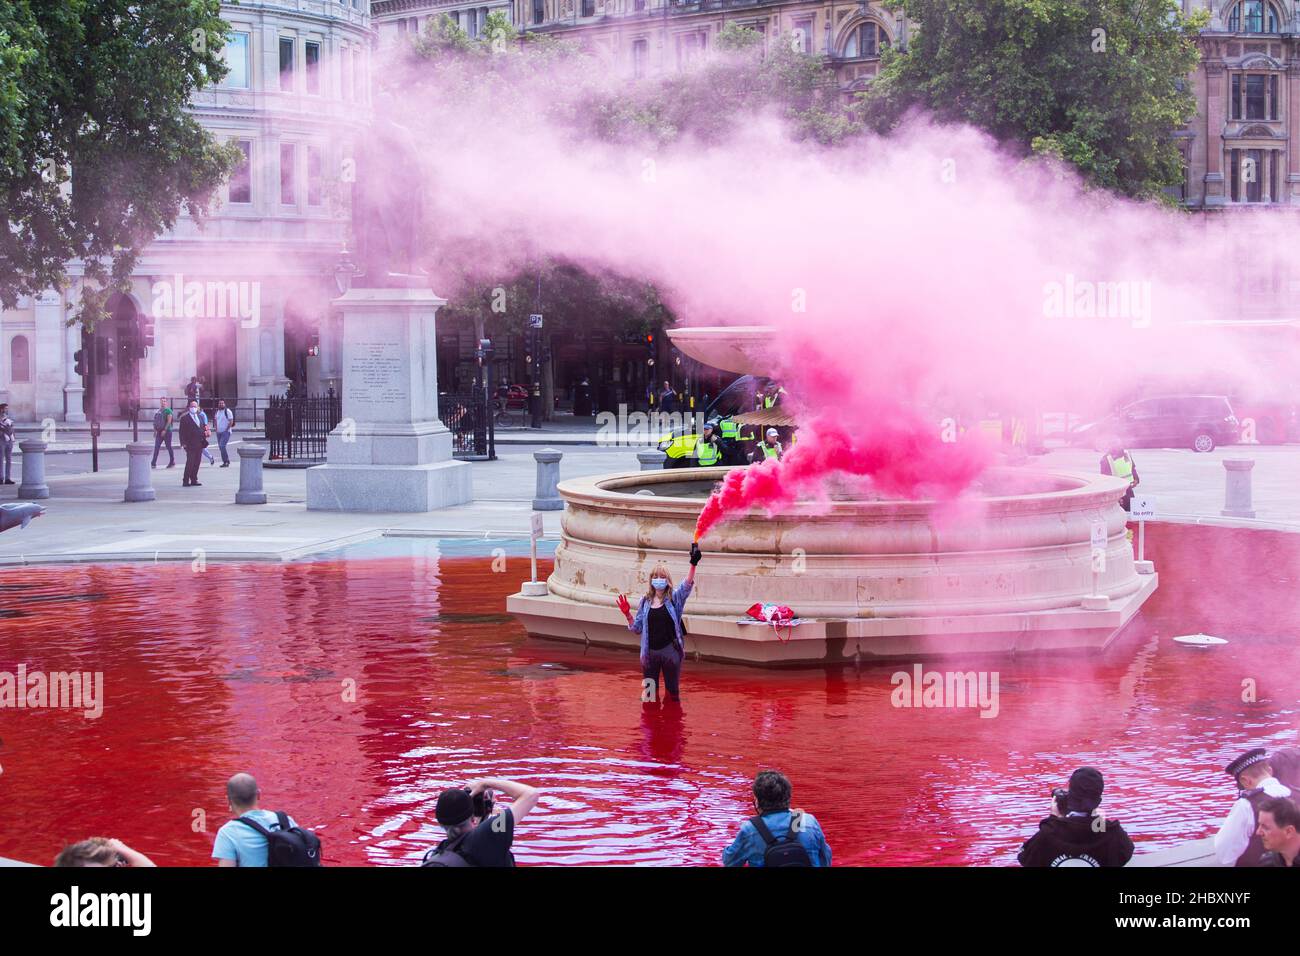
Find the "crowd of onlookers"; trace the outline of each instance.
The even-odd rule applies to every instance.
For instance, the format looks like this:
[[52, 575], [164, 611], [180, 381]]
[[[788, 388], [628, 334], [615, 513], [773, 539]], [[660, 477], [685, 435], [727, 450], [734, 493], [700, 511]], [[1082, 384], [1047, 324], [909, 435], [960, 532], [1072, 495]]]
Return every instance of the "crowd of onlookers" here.
[[[1300, 809], [1294, 799], [1300, 765], [1300, 750], [1282, 750], [1270, 757], [1262, 747], [1238, 756], [1225, 769], [1238, 786], [1238, 796], [1213, 842], [1219, 864], [1240, 866], [1295, 867], [1300, 856]], [[542, 792], [526, 783], [486, 776], [442, 791], [435, 802], [435, 818], [445, 837], [424, 855], [422, 866], [488, 867], [514, 866], [513, 847], [516, 828], [536, 807]], [[1050, 812], [1020, 850], [1018, 861], [1026, 867], [1090, 866], [1124, 867], [1133, 856], [1134, 844], [1118, 820], [1107, 819], [1100, 811], [1104, 782], [1101, 772], [1091, 766], [1074, 770], [1067, 785], [1052, 792]], [[792, 805], [792, 785], [780, 771], [762, 770], [752, 785], [753, 816], [743, 822], [720, 858], [724, 866], [831, 866], [833, 853], [815, 816]], [[229, 779], [226, 789], [231, 818], [217, 831], [211, 856], [222, 867], [317, 866], [322, 864], [320, 840], [285, 813], [261, 808], [261, 791], [252, 775], [240, 772]], [[147, 857], [116, 840], [96, 838], [69, 845], [57, 856], [55, 866], [154, 866]]]

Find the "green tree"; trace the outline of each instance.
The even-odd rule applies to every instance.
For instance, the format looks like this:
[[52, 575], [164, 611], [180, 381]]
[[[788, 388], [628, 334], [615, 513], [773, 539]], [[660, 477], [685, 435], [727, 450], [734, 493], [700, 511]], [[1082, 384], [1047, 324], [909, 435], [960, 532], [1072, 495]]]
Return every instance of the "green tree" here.
[[0, 304], [12, 309], [19, 296], [66, 285], [68, 260], [81, 259], [87, 281], [80, 318], [93, 324], [109, 291], [125, 286], [141, 249], [173, 225], [182, 206], [201, 220], [213, 192], [235, 165], [236, 152], [218, 144], [187, 110], [192, 93], [227, 74], [221, 51], [229, 26], [220, 16], [219, 0], [0, 0], [0, 199], [9, 228], [0, 234]]
[[1187, 17], [1176, 0], [890, 0], [889, 5], [920, 26], [907, 49], [886, 51], [881, 71], [857, 104], [863, 117], [876, 130], [895, 129], [913, 110], [924, 109], [944, 121], [967, 122], [1026, 152], [1053, 157], [1075, 165], [1089, 183], [1139, 198], [1158, 198], [1164, 188], [1183, 181], [1182, 160], [1173, 136], [1196, 115], [1195, 99], [1185, 82], [1198, 63], [1196, 36], [1207, 20], [1204, 10]]

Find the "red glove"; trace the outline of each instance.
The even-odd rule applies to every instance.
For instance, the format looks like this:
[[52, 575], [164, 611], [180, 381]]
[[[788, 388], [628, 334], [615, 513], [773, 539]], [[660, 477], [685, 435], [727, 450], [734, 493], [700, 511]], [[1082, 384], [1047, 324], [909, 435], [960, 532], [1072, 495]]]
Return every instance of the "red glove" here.
[[618, 607], [625, 617], [631, 619], [630, 605], [625, 595], [620, 594], [618, 597]]

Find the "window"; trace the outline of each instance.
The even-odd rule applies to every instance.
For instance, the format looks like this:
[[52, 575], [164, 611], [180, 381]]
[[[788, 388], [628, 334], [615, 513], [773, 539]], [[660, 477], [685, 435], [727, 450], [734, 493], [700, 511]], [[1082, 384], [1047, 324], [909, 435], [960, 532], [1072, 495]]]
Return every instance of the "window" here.
[[350, 66], [352, 62], [351, 49], [347, 46], [342, 46], [341, 51], [340, 72], [341, 96], [347, 100], [354, 99], [353, 76]]
[[646, 0], [633, 0], [633, 8], [635, 12], [644, 12], [646, 8]]
[[235, 32], [228, 35], [223, 51], [223, 56], [228, 69], [228, 73], [221, 83], [225, 86], [244, 88], [249, 88], [249, 50], [248, 46], [249, 34]]
[[648, 54], [648, 41], [645, 39], [636, 39], [632, 45], [632, 61], [634, 77], [640, 78], [646, 75], [646, 71]]
[[1277, 201], [1277, 178], [1280, 155], [1267, 150], [1257, 149], [1233, 149], [1229, 151], [1230, 195], [1232, 202], [1255, 203], [1264, 201], [1264, 188], [1267, 184], [1269, 201]]
[[11, 341], [11, 382], [16, 383], [27, 383], [31, 381], [30, 359], [28, 338], [20, 335], [14, 337]]
[[1279, 108], [1279, 90], [1278, 75], [1274, 73], [1233, 73], [1231, 79], [1231, 95], [1230, 118], [1236, 120], [1278, 120], [1280, 115]]
[[319, 95], [321, 91], [320, 76], [320, 43], [308, 40], [305, 44], [306, 89], [309, 94]]
[[799, 47], [802, 52], [806, 54], [812, 54], [813, 19], [804, 19], [794, 21], [792, 34], [797, 38]]
[[545, 0], [532, 0], [532, 24], [539, 24], [543, 23], [545, 18]]
[[280, 144], [280, 203], [286, 205], [295, 205], [297, 201], [295, 181], [296, 148], [294, 144]]
[[253, 155], [253, 144], [248, 140], [242, 139], [236, 144], [244, 155], [230, 175], [230, 202], [253, 202], [253, 179], [251, 171]]
[[1275, 34], [1279, 32], [1280, 19], [1276, 7], [1265, 0], [1243, 0], [1231, 9], [1227, 28], [1234, 33], [1260, 33]]
[[583, 17], [591, 17], [595, 15], [595, 0], [581, 0], [581, 10], [580, 15]]
[[307, 161], [307, 205], [312, 206], [319, 206], [322, 202], [323, 168], [323, 158], [321, 148], [309, 145], [306, 149]]
[[280, 37], [279, 42], [279, 90], [286, 92], [293, 92], [294, 86], [295, 42], [293, 38]]
[[879, 56], [881, 50], [889, 46], [889, 38], [883, 27], [873, 22], [866, 22], [854, 28], [847, 38], [843, 53], [844, 58], [869, 58]]
[[361, 73], [361, 51], [359, 46], [352, 46], [351, 51], [350, 63], [351, 79], [351, 97], [355, 100], [364, 100]]
[[686, 68], [696, 61], [704, 51], [704, 35], [697, 32], [681, 34], [676, 37], [677, 64], [679, 69]]

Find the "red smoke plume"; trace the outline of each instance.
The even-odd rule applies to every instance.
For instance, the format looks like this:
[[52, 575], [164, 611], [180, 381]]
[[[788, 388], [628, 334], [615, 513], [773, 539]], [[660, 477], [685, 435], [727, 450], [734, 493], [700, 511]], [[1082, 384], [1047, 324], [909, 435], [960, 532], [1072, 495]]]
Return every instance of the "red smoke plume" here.
[[720, 521], [753, 508], [762, 508], [770, 513], [795, 502], [802, 493], [821, 488], [823, 481], [836, 473], [870, 477], [874, 489], [885, 496], [905, 498], [930, 497], [949, 501], [962, 493], [993, 459], [992, 448], [975, 436], [951, 443], [941, 441], [937, 428], [926, 426], [915, 413], [897, 409], [879, 409], [874, 420], [856, 423], [852, 431], [830, 417], [821, 416], [800, 428], [799, 441], [780, 460], [770, 459], [750, 467], [733, 469], [709, 498], [697, 522], [695, 536], [697, 540]]

